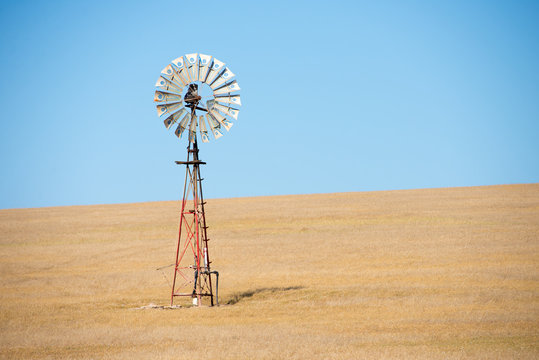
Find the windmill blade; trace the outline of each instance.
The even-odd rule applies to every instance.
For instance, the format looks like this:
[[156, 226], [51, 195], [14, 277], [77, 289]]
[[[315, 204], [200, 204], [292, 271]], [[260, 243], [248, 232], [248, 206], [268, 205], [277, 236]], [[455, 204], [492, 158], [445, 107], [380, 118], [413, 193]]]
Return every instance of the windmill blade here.
[[177, 70], [180, 78], [181, 78], [183, 82], [187, 85], [191, 82], [190, 80], [190, 76], [188, 71], [186, 68], [186, 66], [185, 66], [180, 69]]
[[218, 139], [223, 136], [223, 134], [219, 128], [213, 128], [211, 129], [215, 139]]
[[[223, 105], [218, 103], [214, 100], [208, 100], [206, 103], [207, 107], [207, 111], [213, 115], [213, 118], [227, 128], [227, 132], [233, 124], [233, 123], [228, 120], [220, 114], [217, 110], [221, 111], [226, 114], [230, 115], [232, 117], [237, 120], [238, 114], [239, 114], [239, 110], [229, 107]], [[226, 127], [225, 123], [226, 121]]]
[[[181, 84], [181, 88], [185, 87], [188, 83], [185, 78], [181, 73], [181, 69], [180, 69], [173, 65], [173, 63], [167, 66], [171, 68], [169, 69], [165, 68], [168, 74], [164, 74], [163, 76], [170, 79], [177, 84]], [[170, 74], [170, 69], [172, 69], [172, 75]]]
[[238, 119], [239, 111], [239, 110], [232, 108], [228, 108], [228, 110], [227, 114], [234, 118], [236, 120]]
[[176, 72], [181, 80], [186, 85], [190, 83], [190, 78], [187, 76], [186, 71], [184, 66], [185, 62], [183, 56], [177, 58], [172, 61], [172, 63], [175, 67]]
[[169, 64], [163, 69], [162, 69], [161, 73], [169, 77], [173, 75], [174, 71], [171, 65]]
[[178, 82], [181, 83], [184, 87], [189, 84], [188, 83], [185, 78], [182, 74], [182, 70], [180, 69], [174, 69], [174, 74], [172, 78], [170, 79], [172, 80], [178, 83]]
[[208, 109], [208, 113], [212, 115], [219, 123], [222, 123], [222, 121], [224, 118], [219, 112], [214, 109]]
[[191, 70], [191, 77], [192, 81], [198, 81], [199, 76], [198, 57], [198, 53], [194, 53], [190, 54], [186, 54], [185, 56]]
[[161, 105], [157, 105], [157, 112], [159, 116], [161, 116], [168, 113], [168, 114], [172, 114], [179, 110], [179, 109], [183, 107], [183, 104], [180, 102], [177, 103]]
[[217, 70], [215, 71], [220, 71], [224, 68], [226, 64], [223, 62], [219, 60], [214, 58], [213, 64], [212, 65], [212, 69]]
[[214, 117], [228, 132], [233, 125], [233, 124], [224, 117], [217, 111], [215, 110], [210, 110], [208, 113], [209, 115], [213, 117]]
[[213, 82], [215, 78], [219, 73], [220, 72], [216, 70], [212, 67], [213, 68], [210, 68], [207, 76], [204, 82], [207, 84], [209, 84]]
[[199, 77], [199, 81], [204, 82], [205, 82], [206, 78], [208, 74], [209, 67], [211, 62], [212, 56], [203, 54], [200, 54], [200, 64]]
[[163, 74], [162, 77], [166, 79], [168, 83], [173, 85], [181, 91], [183, 91], [184, 86], [184, 82], [183, 81], [179, 76], [178, 74], [174, 73], [173, 74], [173, 75], [169, 77], [169, 76]]
[[160, 91], [155, 91], [154, 98], [154, 102], [157, 102], [167, 104], [176, 102], [180, 102], [183, 100], [182, 99], [181, 95], [178, 95], [164, 92]]
[[220, 124], [214, 117], [213, 118], [209, 112], [208, 115], [207, 119], [213, 134], [216, 140], [217, 139], [224, 135], [223, 134], [220, 129]]
[[182, 95], [182, 91], [173, 88], [169, 86], [157, 86], [157, 90], [165, 93], [169, 93], [175, 95], [180, 96]]
[[178, 119], [186, 113], [186, 109], [185, 108], [181, 108], [180, 111], [177, 112], [171, 115], [164, 120], [164, 123], [167, 129], [168, 129], [177, 122]]
[[225, 117], [223, 121], [222, 120], [222, 124], [226, 129], [228, 132], [233, 125], [233, 123], [227, 119]]
[[222, 103], [226, 103], [233, 104], [240, 106], [241, 106], [241, 100], [240, 95], [231, 95], [229, 96], [225, 96], [215, 97], [215, 101]]
[[210, 84], [210, 87], [214, 90], [218, 88], [226, 82], [233, 78], [235, 74], [231, 72], [227, 67], [214, 81], [214, 82]]
[[214, 58], [212, 66], [210, 69], [209, 73], [205, 81], [205, 83], [210, 84], [214, 81], [215, 77], [221, 72], [225, 65], [226, 64]]
[[191, 76], [189, 69], [189, 62], [184, 59], [183, 62], [178, 61], [178, 64], [182, 63], [182, 66], [178, 68], [179, 73], [185, 81], [187, 85], [188, 84], [192, 82], [193, 82]]
[[214, 96], [219, 95], [221, 95], [233, 92], [238, 91], [241, 89], [238, 84], [236, 80], [233, 81], [229, 83], [227, 83], [213, 91]]
[[207, 114], [214, 119], [228, 131], [229, 131], [233, 124], [219, 113], [216, 111], [212, 111]]
[[171, 64], [169, 64], [160, 72], [165, 76], [162, 76], [166, 78], [177, 86], [177, 87], [182, 88], [184, 87], [184, 83], [180, 81], [179, 80], [178, 78], [173, 75], [176, 75], [175, 70]]
[[176, 66], [178, 69], [183, 67], [184, 61], [183, 56], [177, 58], [173, 60], [172, 59], [172, 64]]
[[236, 120], [238, 119], [239, 110], [226, 106], [223, 105], [215, 102], [213, 105], [213, 108], [218, 110], [232, 117]]
[[207, 102], [206, 100], [206, 105], [208, 110], [212, 109], [216, 103], [215, 100], [208, 100]]
[[185, 130], [187, 128], [189, 120], [191, 116], [191, 113], [186, 113], [186, 114], [182, 119], [180, 122], [181, 128], [182, 126]]
[[194, 144], [196, 137], [197, 119], [196, 115], [193, 114], [191, 118], [191, 121], [189, 131], [189, 141]]
[[209, 135], [207, 130], [206, 123], [204, 115], [200, 115], [202, 116], [199, 116], [199, 125], [202, 141], [206, 143], [209, 142]]
[[172, 91], [177, 93], [181, 95], [183, 88], [179, 87], [174, 83], [170, 80], [164, 77], [165, 76], [160, 76], [155, 85], [157, 87], [162, 91]]
[[[182, 93], [172, 89], [167, 89], [167, 86], [157, 86], [157, 88], [156, 93], [157, 91], [167, 95], [173, 95], [181, 97], [182, 95]], [[154, 97], [155, 99], [155, 94]]]
[[190, 119], [191, 115], [190, 113], [187, 113], [184, 117], [180, 122], [178, 126], [175, 131], [175, 135], [179, 138], [181, 139], [182, 134], [187, 127], [189, 119]]

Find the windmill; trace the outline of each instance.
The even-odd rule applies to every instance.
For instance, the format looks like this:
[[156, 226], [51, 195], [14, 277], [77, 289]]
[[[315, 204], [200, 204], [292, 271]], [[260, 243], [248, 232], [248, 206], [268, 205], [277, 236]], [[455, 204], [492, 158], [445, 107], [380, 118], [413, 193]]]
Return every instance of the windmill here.
[[[240, 88], [236, 80], [231, 80], [236, 76], [224, 63], [209, 55], [193, 53], [175, 59], [161, 71], [161, 75], [157, 81], [154, 99], [157, 103], [157, 114], [164, 118], [164, 124], [167, 129], [177, 126], [174, 133], [180, 140], [186, 132], [188, 141], [186, 161], [176, 161], [177, 164], [186, 166], [185, 179], [181, 206], [179, 230], [171, 295], [171, 306], [176, 297], [191, 297], [194, 305], [202, 306], [202, 298], [208, 298], [211, 306], [218, 303], [218, 271], [211, 271], [206, 222], [200, 165], [206, 164], [199, 159], [199, 152], [197, 140], [197, 129], [203, 142], [210, 142], [209, 128], [216, 140], [223, 135], [222, 129], [230, 130], [233, 124], [231, 118], [237, 120], [239, 111], [236, 107], [241, 105], [241, 99], [237, 92]], [[212, 275], [215, 279], [215, 303]], [[203, 96], [205, 90], [210, 96]]]

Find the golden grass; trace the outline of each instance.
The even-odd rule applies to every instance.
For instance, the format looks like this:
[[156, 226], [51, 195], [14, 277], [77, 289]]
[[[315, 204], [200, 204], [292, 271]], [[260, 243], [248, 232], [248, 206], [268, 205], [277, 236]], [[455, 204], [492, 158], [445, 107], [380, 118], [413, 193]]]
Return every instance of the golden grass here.
[[[177, 230], [178, 202], [171, 202], [8, 210], [0, 210], [0, 301], [0, 358], [141, 359], [192, 359], [196, 357], [232, 359], [260, 359], [447, 358], [530, 359], [539, 358], [539, 184], [520, 185], [208, 200], [207, 208], [212, 266], [221, 273], [220, 307], [134, 310], [150, 303], [168, 305], [170, 290], [162, 273], [155, 268], [173, 263]], [[166, 276], [170, 279], [172, 268], [166, 268]]]

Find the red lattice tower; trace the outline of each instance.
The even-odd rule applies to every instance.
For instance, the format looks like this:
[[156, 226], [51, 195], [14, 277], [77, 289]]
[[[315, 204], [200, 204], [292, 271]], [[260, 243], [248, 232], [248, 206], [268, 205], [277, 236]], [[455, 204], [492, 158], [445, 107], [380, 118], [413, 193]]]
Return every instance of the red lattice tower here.
[[[211, 271], [208, 245], [207, 228], [204, 208], [205, 204], [202, 191], [202, 179], [200, 173], [200, 165], [206, 164], [198, 158], [198, 148], [196, 138], [193, 143], [189, 143], [187, 161], [176, 161], [176, 163], [186, 166], [185, 182], [181, 208], [178, 240], [171, 298], [171, 306], [175, 297], [192, 297], [194, 305], [201, 306], [203, 297], [209, 298], [210, 306], [214, 306], [214, 296], [212, 280], [212, 274], [216, 276], [217, 286], [218, 288], [218, 271]], [[217, 290], [216, 292], [216, 302], [218, 306]]]

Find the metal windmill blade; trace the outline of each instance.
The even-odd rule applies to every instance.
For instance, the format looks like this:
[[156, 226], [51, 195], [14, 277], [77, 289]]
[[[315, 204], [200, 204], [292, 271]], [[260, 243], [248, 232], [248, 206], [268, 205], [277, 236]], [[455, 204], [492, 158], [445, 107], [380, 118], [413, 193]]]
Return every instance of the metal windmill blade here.
[[169, 104], [161, 105], [157, 105], [157, 112], [159, 116], [161, 116], [165, 114], [172, 114], [177, 111], [181, 109], [183, 107], [182, 103], [178, 102], [179, 103], [174, 103], [170, 105]]
[[209, 114], [208, 114], [207, 118], [210, 125], [210, 127], [215, 138], [216, 139], [217, 139], [223, 136], [223, 134], [221, 131], [221, 127], [219, 123]]
[[179, 76], [182, 80], [182, 82], [186, 85], [192, 82], [191, 80], [191, 76], [189, 73], [189, 63], [185, 60], [183, 56], [182, 56], [175, 59], [170, 63], [174, 66], [175, 70]]
[[175, 135], [179, 138], [181, 138], [181, 136], [185, 129], [187, 128], [190, 117], [191, 119], [191, 114], [189, 113], [188, 112], [180, 122], [175, 132]]
[[169, 64], [161, 72], [162, 76], [181, 89], [185, 86], [185, 83], [179, 79], [177, 75], [173, 66]]
[[206, 123], [204, 115], [200, 115], [202, 116], [199, 116], [199, 124], [202, 141], [206, 143], [209, 142], [209, 137], [208, 132], [206, 127]]
[[190, 69], [191, 80], [194, 82], [199, 81], [199, 75], [198, 77], [199, 72], [198, 55], [197, 53], [192, 53], [194, 54], [189, 54], [185, 55], [186, 58], [189, 65]]
[[229, 131], [233, 124], [218, 112], [217, 110], [213, 109], [211, 110], [209, 110], [208, 115], [214, 118], [228, 131]]
[[[171, 62], [165, 70], [169, 73], [162, 76], [166, 77], [170, 78], [169, 79], [177, 84], [182, 84], [181, 88], [185, 87], [189, 83], [181, 73], [181, 72], [182, 71], [172, 64]], [[172, 70], [172, 74], [170, 74], [170, 70]]]
[[236, 80], [233, 81], [225, 84], [218, 88], [213, 91], [214, 96], [221, 95], [222, 95], [233, 92], [238, 91], [241, 89], [238, 84]]
[[225, 106], [216, 102], [213, 104], [213, 108], [214, 108], [232, 117], [236, 120], [237, 120], [239, 112], [239, 110], [228, 106]]
[[177, 112], [171, 115], [164, 120], [164, 123], [167, 129], [168, 129], [177, 122], [177, 120], [181, 117], [187, 112], [185, 108], [181, 108], [180, 111]]
[[181, 95], [183, 89], [182, 87], [178, 87], [175, 83], [168, 79], [163, 76], [160, 76], [155, 85], [159, 90], [163, 91], [172, 92]]
[[161, 91], [156, 91], [154, 97], [154, 102], [160, 102], [158, 103], [168, 104], [182, 101], [182, 96], [177, 94], [170, 93]]
[[209, 85], [209, 84], [213, 83], [213, 82], [217, 75], [221, 74], [220, 73], [223, 69], [225, 65], [226, 64], [214, 58], [213, 62], [208, 74], [207, 78], [205, 79], [205, 83]]
[[222, 103], [235, 104], [233, 105], [241, 106], [241, 102], [240, 95], [231, 95], [227, 96], [221, 96], [215, 97], [215, 101]]
[[185, 62], [183, 56], [173, 59], [172, 64], [174, 65], [176, 73], [177, 73], [182, 82], [186, 85], [190, 83], [190, 78], [187, 76], [186, 71], [184, 65]]
[[227, 68], [220, 75], [216, 77], [216, 78], [210, 85], [210, 87], [214, 90], [218, 88], [231, 79], [235, 76], [235, 74]]
[[211, 55], [200, 54], [200, 64], [199, 77], [199, 81], [204, 82], [205, 82], [208, 72], [210, 68], [210, 64], [212, 59]]

